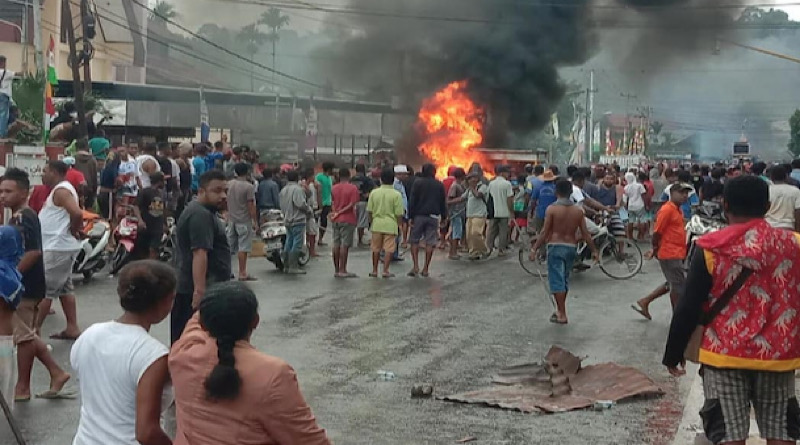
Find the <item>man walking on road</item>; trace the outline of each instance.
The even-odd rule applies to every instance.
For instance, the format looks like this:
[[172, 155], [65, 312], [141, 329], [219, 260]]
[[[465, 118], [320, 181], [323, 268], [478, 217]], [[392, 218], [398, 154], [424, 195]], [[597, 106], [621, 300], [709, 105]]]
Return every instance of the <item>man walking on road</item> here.
[[255, 189], [249, 178], [250, 166], [245, 163], [238, 163], [233, 167], [235, 178], [228, 182], [227, 198], [228, 206], [227, 238], [231, 249], [236, 251], [238, 263], [238, 280], [243, 281], [257, 281], [254, 277], [250, 276], [247, 271], [247, 258], [252, 249], [253, 239], [259, 227], [258, 222], [258, 215], [255, 202]]
[[78, 239], [82, 237], [83, 221], [77, 191], [66, 179], [68, 166], [60, 161], [50, 161], [44, 169], [42, 181], [53, 188], [39, 215], [42, 237], [42, 247], [45, 272], [46, 299], [41, 302], [37, 317], [36, 327], [38, 332], [49, 312], [54, 298], [59, 298], [66, 318], [66, 329], [50, 337], [56, 339], [75, 340], [81, 332], [77, 322], [77, 309], [72, 280], [72, 267], [80, 246]]
[[215, 169], [205, 173], [199, 178], [197, 199], [188, 204], [182, 213], [177, 225], [177, 262], [178, 276], [177, 291], [171, 314], [171, 343], [177, 341], [182, 334], [186, 324], [199, 305], [209, 285], [216, 283], [229, 281], [231, 276], [231, 250], [229, 246], [224, 223], [217, 213], [223, 208], [226, 197], [226, 181], [223, 171]]
[[369, 228], [369, 218], [366, 210], [368, 198], [372, 190], [376, 187], [374, 181], [366, 175], [366, 166], [363, 164], [356, 164], [356, 174], [350, 181], [357, 186], [360, 192], [360, 202], [356, 205], [358, 244], [359, 248], [365, 246], [363, 242], [365, 230]]
[[350, 181], [350, 172], [347, 168], [339, 170], [340, 181], [332, 189], [332, 200], [333, 204], [331, 216], [334, 234], [333, 239], [333, 259], [336, 278], [356, 278], [356, 274], [348, 273], [347, 268], [349, 250], [353, 245], [355, 231], [357, 222], [356, 207], [360, 201], [360, 193], [358, 187]]
[[320, 203], [321, 209], [319, 235], [318, 245], [323, 246], [327, 245], [323, 241], [328, 225], [328, 216], [332, 207], [332, 183], [333, 172], [335, 165], [333, 162], [323, 162], [322, 167], [323, 171], [316, 175], [315, 181], [319, 184], [318, 194], [318, 198]]
[[[670, 201], [663, 205], [657, 214], [652, 241], [653, 249], [645, 254], [645, 258], [657, 258], [669, 288], [671, 304], [674, 310], [684, 291], [685, 279], [684, 261], [687, 253], [685, 226], [681, 206], [687, 201], [689, 193], [693, 188], [690, 184], [676, 183], [670, 187]], [[638, 301], [632, 308], [648, 320], [652, 319], [648, 306], [664, 293], [654, 292]]]
[[550, 322], [558, 324], [567, 324], [568, 320], [566, 312], [566, 300], [569, 287], [569, 276], [575, 262], [578, 241], [576, 234], [579, 230], [583, 239], [588, 244], [596, 261], [598, 257], [598, 253], [587, 227], [583, 210], [570, 199], [573, 192], [572, 183], [565, 179], [561, 179], [556, 182], [556, 202], [548, 207], [545, 214], [545, 224], [541, 235], [533, 247], [533, 251], [537, 251], [542, 245], [547, 244], [547, 259], [549, 288], [556, 302], [556, 312], [550, 317]]
[[313, 211], [307, 200], [306, 192], [299, 183], [299, 174], [296, 170], [292, 170], [287, 173], [288, 184], [280, 191], [280, 203], [284, 218], [284, 223], [287, 229], [287, 235], [284, 247], [284, 272], [288, 274], [305, 274], [306, 272], [300, 268], [299, 262], [302, 252], [307, 221], [308, 217], [313, 217]]
[[13, 316], [14, 342], [17, 346], [18, 376], [14, 396], [14, 401], [28, 401], [31, 397], [30, 384], [34, 358], [38, 359], [46, 368], [50, 376], [50, 386], [47, 394], [58, 394], [71, 376], [62, 369], [54, 359], [44, 343], [36, 333], [35, 322], [38, 306], [46, 294], [44, 265], [42, 257], [42, 239], [40, 225], [36, 212], [26, 206], [30, 186], [29, 175], [20, 169], [10, 168], [6, 172], [0, 185], [0, 200], [5, 208], [10, 210], [13, 215], [9, 223], [20, 231], [24, 243], [25, 253], [16, 268], [21, 274], [25, 290]]
[[384, 259], [383, 278], [391, 278], [396, 276], [389, 271], [393, 253], [398, 249], [397, 240], [401, 221], [405, 212], [402, 195], [394, 188], [395, 176], [392, 168], [388, 167], [381, 171], [381, 186], [371, 192], [368, 200], [367, 209], [371, 224], [372, 239], [371, 244], [373, 268], [370, 277], [376, 278], [378, 274], [378, 267], [382, 250], [384, 252]]
[[489, 222], [489, 226], [487, 238], [487, 245], [490, 255], [495, 247], [495, 240], [499, 237], [497, 244], [499, 248], [498, 256], [504, 257], [507, 253], [509, 242], [509, 222], [513, 212], [513, 201], [514, 197], [512, 184], [507, 180], [510, 176], [510, 169], [506, 166], [500, 166], [497, 170], [498, 176], [489, 184], [488, 193], [492, 198], [494, 206], [494, 213], [493, 217]]
[[793, 445], [800, 437], [800, 415], [795, 387], [795, 371], [800, 368], [800, 341], [795, 334], [800, 328], [800, 292], [800, 234], [772, 227], [763, 219], [769, 208], [769, 185], [757, 176], [741, 176], [730, 180], [724, 189], [724, 206], [730, 226], [699, 238], [691, 263], [686, 289], [673, 315], [663, 363], [674, 376], [684, 375], [684, 352], [698, 326], [704, 326], [697, 359], [701, 363], [705, 404], [701, 413], [706, 435], [713, 443], [744, 445], [749, 435], [751, 406], [755, 413], [761, 436], [771, 445]]
[[453, 174], [455, 179], [448, 192], [447, 200], [449, 214], [451, 239], [450, 246], [449, 259], [454, 260], [459, 260], [460, 258], [458, 251], [464, 237], [466, 219], [465, 217], [467, 204], [466, 189], [466, 172], [461, 168], [457, 168]]
[[[419, 273], [423, 277], [429, 277], [429, 269], [437, 242], [439, 227], [442, 221], [447, 215], [447, 206], [445, 190], [443, 184], [435, 178], [436, 167], [432, 164], [428, 163], [422, 166], [422, 176], [414, 182], [409, 202], [409, 216], [412, 226], [410, 239], [413, 268], [407, 275], [415, 278]], [[425, 262], [421, 273], [419, 267], [419, 245], [421, 241], [425, 241]]]

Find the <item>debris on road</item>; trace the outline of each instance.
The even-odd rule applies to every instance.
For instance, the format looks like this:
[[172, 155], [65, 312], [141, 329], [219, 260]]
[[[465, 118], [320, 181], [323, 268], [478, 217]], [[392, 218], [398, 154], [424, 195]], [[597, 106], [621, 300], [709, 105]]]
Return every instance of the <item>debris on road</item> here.
[[425, 398], [433, 396], [433, 384], [418, 384], [413, 386], [411, 390], [411, 394], [412, 398]]
[[471, 404], [483, 404], [504, 409], [516, 410], [526, 413], [554, 413], [589, 408], [599, 402], [612, 404], [631, 397], [653, 395], [659, 396], [664, 394], [661, 388], [641, 371], [613, 363], [606, 363], [582, 367], [580, 358], [557, 346], [552, 346], [543, 363], [527, 364], [502, 369], [492, 380], [495, 386], [479, 390], [446, 396], [436, 397], [441, 400]]
[[377, 373], [379, 377], [380, 380], [387, 381], [393, 381], [396, 379], [396, 375], [392, 372], [391, 371], [379, 370]]
[[470, 442], [477, 441], [477, 437], [473, 436], [468, 436], [466, 437], [461, 439], [455, 442], [458, 443], [466, 443]]
[[594, 403], [593, 408], [596, 411], [605, 411], [611, 409], [615, 404], [615, 402], [610, 400], [599, 400]]

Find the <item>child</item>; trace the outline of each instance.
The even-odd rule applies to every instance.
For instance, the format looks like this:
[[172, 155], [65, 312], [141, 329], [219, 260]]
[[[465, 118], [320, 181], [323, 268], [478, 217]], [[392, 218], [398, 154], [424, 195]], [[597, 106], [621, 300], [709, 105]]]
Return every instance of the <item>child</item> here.
[[176, 277], [172, 268], [157, 261], [148, 260], [130, 263], [120, 271], [117, 290], [124, 313], [116, 320], [95, 324], [83, 332], [73, 347], [70, 356], [71, 365], [78, 374], [82, 398], [81, 415], [74, 444], [136, 444], [171, 444], [170, 440], [160, 425], [162, 393], [169, 379], [167, 360], [168, 348], [149, 334], [151, 326], [161, 322], [170, 314], [176, 290]]

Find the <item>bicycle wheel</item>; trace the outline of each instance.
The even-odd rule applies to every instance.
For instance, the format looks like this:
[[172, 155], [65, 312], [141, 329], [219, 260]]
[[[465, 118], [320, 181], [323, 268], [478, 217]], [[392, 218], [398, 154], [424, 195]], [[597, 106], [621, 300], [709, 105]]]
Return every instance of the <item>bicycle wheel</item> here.
[[[599, 267], [605, 274], [611, 278], [619, 280], [625, 280], [631, 278], [641, 271], [643, 263], [643, 255], [640, 249], [636, 243], [626, 238], [618, 241], [612, 238], [600, 248], [600, 258]], [[622, 255], [619, 254], [618, 243], [622, 244]]]
[[536, 277], [547, 277], [548, 274], [547, 269], [546, 255], [540, 255], [533, 261], [529, 258], [530, 249], [529, 245], [524, 245], [519, 248], [519, 262], [523, 269], [529, 274]]

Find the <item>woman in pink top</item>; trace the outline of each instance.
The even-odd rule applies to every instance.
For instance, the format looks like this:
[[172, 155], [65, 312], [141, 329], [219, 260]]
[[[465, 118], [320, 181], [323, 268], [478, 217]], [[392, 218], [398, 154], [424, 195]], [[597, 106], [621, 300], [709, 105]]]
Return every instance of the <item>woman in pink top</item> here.
[[243, 283], [229, 282], [215, 285], [209, 288], [199, 306], [199, 310], [188, 323], [181, 338], [174, 344], [169, 356], [169, 367], [173, 381], [177, 413], [177, 432], [174, 444], [181, 445], [330, 445], [325, 430], [318, 426], [300, 391], [294, 370], [284, 360], [261, 353], [250, 344], [251, 333], [259, 325], [258, 303], [254, 293]]

